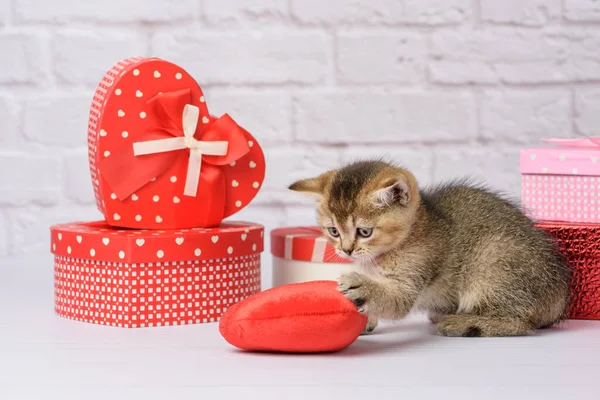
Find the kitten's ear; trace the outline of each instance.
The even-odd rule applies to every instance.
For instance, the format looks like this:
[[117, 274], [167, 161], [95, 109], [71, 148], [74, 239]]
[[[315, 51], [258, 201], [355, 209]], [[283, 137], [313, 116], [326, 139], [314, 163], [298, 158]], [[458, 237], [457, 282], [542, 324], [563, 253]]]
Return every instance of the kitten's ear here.
[[401, 175], [397, 177], [385, 179], [380, 183], [379, 188], [373, 192], [373, 202], [375, 206], [381, 208], [396, 204], [406, 206], [411, 198], [410, 189], [406, 177]]
[[330, 180], [333, 175], [334, 171], [330, 171], [316, 177], [297, 181], [288, 187], [290, 190], [298, 192], [309, 195], [317, 199], [318, 200], [322, 200], [326, 186]]

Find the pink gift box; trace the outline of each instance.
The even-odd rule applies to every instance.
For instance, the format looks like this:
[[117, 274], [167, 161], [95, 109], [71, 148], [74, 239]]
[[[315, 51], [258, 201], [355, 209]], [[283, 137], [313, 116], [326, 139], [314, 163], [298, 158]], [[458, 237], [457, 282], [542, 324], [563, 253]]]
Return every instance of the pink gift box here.
[[522, 206], [529, 217], [537, 221], [552, 221], [590, 223], [600, 223], [600, 138], [586, 138], [584, 139], [548, 139], [544, 141], [556, 144], [556, 147], [523, 149], [520, 155], [520, 169], [522, 176]]

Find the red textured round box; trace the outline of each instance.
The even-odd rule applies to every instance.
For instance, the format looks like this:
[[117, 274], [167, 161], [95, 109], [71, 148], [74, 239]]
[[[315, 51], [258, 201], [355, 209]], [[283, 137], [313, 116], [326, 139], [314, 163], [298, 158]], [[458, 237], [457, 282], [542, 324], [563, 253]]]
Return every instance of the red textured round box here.
[[51, 249], [54, 256], [55, 311], [60, 316], [86, 322], [129, 328], [178, 325], [218, 321], [228, 307], [261, 290], [260, 261], [264, 240], [264, 231], [261, 225], [242, 222], [223, 223], [220, 227], [208, 229], [199, 228], [172, 230], [129, 230], [112, 228], [104, 222], [78, 222], [51, 226]]
[[274, 229], [271, 233], [271, 251], [273, 258], [273, 287], [287, 284], [321, 280], [337, 280], [340, 274], [353, 270], [349, 260], [343, 259], [337, 255], [332, 245], [328, 243], [318, 227], [290, 227]]
[[550, 234], [556, 242], [559, 249], [564, 255], [573, 272], [573, 278], [571, 283], [572, 301], [569, 318], [574, 319], [585, 319], [600, 320], [600, 225], [596, 224], [574, 223], [565, 222], [561, 223], [540, 222], [535, 224]]

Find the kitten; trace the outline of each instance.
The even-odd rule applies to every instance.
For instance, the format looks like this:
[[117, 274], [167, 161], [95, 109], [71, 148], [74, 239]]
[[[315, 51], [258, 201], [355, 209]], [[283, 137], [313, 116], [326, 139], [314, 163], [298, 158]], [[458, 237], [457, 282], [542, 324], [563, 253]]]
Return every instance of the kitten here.
[[415, 177], [408, 171], [382, 161], [360, 161], [290, 185], [290, 189], [312, 195], [317, 199], [318, 222], [324, 234], [335, 247], [339, 256], [352, 259], [377, 273], [371, 274], [352, 272], [339, 276], [339, 290], [370, 318], [366, 330], [371, 332], [377, 324], [377, 319], [402, 319], [413, 309], [426, 310], [432, 323], [437, 323], [438, 334], [448, 336], [500, 336], [523, 335], [533, 330], [548, 327], [565, 318], [569, 308], [571, 272], [548, 236], [534, 225], [517, 207], [486, 189], [459, 182], [453, 182], [428, 190], [419, 190]]

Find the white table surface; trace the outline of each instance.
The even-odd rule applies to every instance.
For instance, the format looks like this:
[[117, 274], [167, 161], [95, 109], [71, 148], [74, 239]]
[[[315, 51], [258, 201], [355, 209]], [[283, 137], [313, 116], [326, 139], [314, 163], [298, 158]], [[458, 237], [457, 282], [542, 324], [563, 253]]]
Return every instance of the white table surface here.
[[399, 323], [380, 327], [372, 335], [360, 338], [345, 351], [326, 355], [281, 355], [245, 353], [232, 348], [220, 337], [217, 323], [175, 327], [128, 329], [98, 326], [59, 318], [53, 314], [53, 289], [51, 260], [44, 258], [45, 265], [29, 265], [38, 261], [20, 259], [0, 266], [0, 400], [25, 399], [221, 399], [385, 399], [546, 399], [600, 399], [600, 321], [569, 321], [565, 326], [545, 331], [534, 336], [515, 338], [445, 338], [434, 336], [434, 328], [424, 317], [413, 316]]

